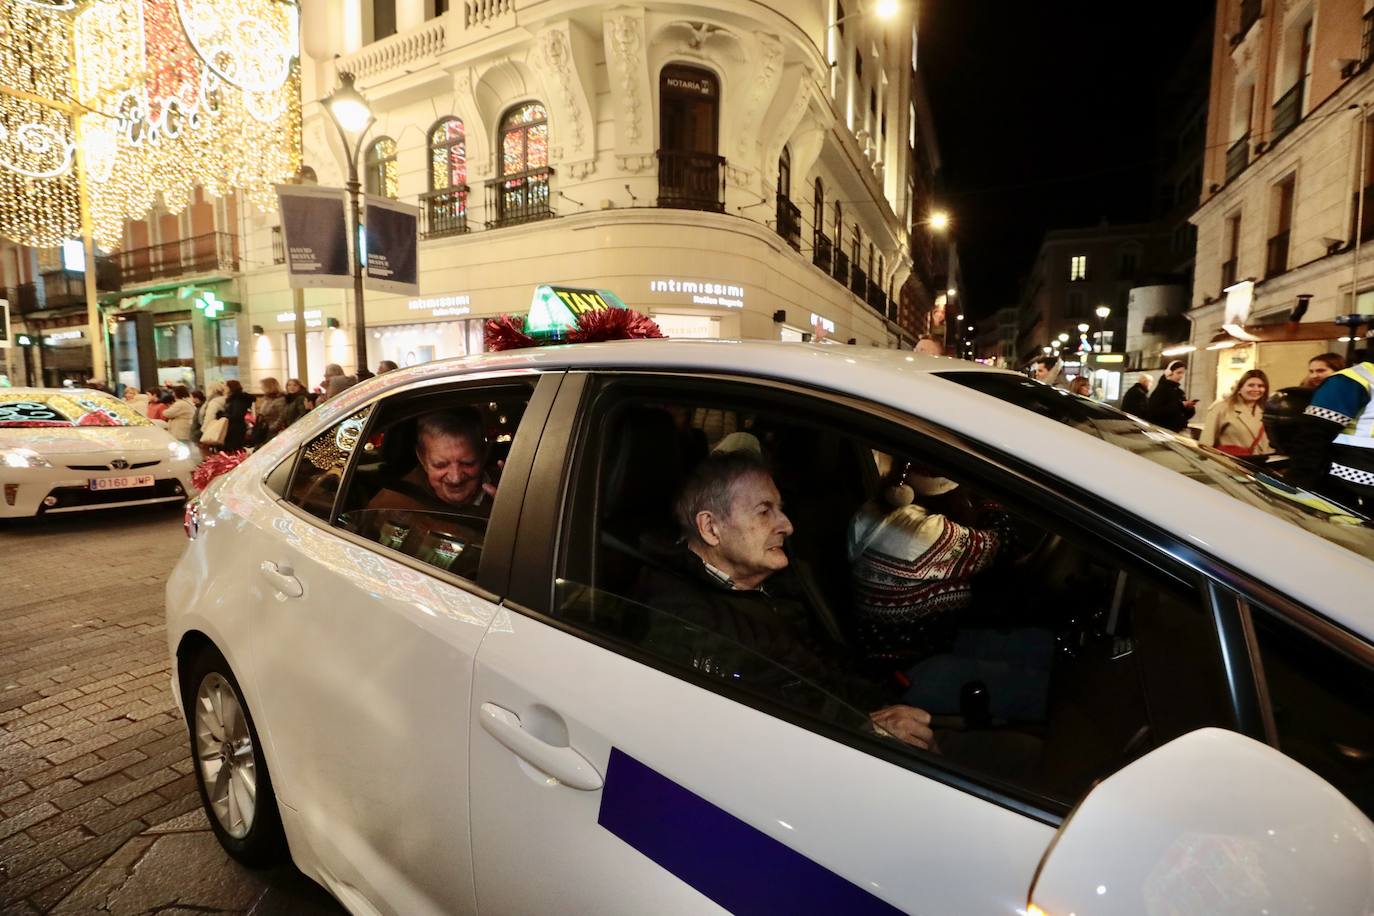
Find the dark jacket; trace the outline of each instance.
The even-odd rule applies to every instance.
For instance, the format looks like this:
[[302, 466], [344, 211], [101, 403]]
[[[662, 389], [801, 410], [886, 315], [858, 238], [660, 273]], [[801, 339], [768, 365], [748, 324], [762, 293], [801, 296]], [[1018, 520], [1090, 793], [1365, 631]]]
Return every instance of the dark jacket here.
[[285, 395], [285, 403], [279, 417], [279, 429], [285, 429], [305, 415], [309, 411], [310, 407], [303, 391]]
[[690, 664], [700, 671], [733, 679], [741, 686], [773, 695], [819, 698], [821, 693], [802, 685], [802, 679], [837, 697], [853, 710], [877, 708], [885, 699], [880, 689], [857, 674], [852, 654], [829, 634], [808, 601], [804, 575], [793, 566], [772, 576], [759, 589], [737, 590], [717, 579], [685, 545], [672, 554], [668, 568], [648, 569], [637, 590], [636, 601], [708, 631], [692, 640]]
[[1123, 411], [1143, 419], [1147, 417], [1148, 412], [1149, 390], [1138, 382], [1128, 389], [1122, 399], [1121, 407]]
[[228, 396], [219, 415], [227, 419], [228, 425], [222, 451], [227, 452], [240, 451], [245, 447], [248, 433], [246, 414], [253, 408], [254, 400], [247, 392], [241, 392], [235, 395]]
[[1163, 375], [1149, 396], [1146, 419], [1159, 426], [1177, 432], [1183, 431], [1195, 412], [1195, 407], [1185, 405], [1185, 397], [1182, 386]]

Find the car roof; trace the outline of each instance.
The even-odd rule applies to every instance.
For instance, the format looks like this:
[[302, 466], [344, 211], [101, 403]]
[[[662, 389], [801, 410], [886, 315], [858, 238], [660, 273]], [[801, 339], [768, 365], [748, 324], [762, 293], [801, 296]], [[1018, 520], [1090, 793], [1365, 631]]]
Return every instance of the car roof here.
[[944, 373], [1013, 373], [962, 360], [877, 347], [713, 339], [709, 340], [636, 340], [510, 350], [435, 362], [387, 373], [344, 392], [336, 406], [345, 409], [383, 387], [462, 373], [528, 369], [609, 369], [728, 373], [774, 379], [873, 401], [923, 418], [999, 452], [1022, 457], [1056, 478], [1101, 496], [1137, 516], [1368, 637], [1374, 634], [1374, 561], [1131, 452], [940, 376]]
[[31, 387], [16, 387], [0, 388], [0, 394], [47, 395], [67, 395], [74, 394], [113, 397], [107, 392], [100, 391], [96, 389], [72, 387], [49, 388]]

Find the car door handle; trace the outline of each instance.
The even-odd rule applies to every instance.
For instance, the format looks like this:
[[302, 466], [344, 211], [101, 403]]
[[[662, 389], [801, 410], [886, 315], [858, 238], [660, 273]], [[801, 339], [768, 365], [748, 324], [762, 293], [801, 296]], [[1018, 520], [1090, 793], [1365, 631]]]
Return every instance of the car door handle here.
[[259, 570], [261, 575], [272, 588], [283, 595], [290, 598], [298, 598], [302, 596], [304, 591], [302, 583], [295, 577], [292, 567], [284, 564], [280, 565], [264, 560], [260, 565]]
[[479, 718], [483, 729], [514, 754], [561, 783], [573, 788], [588, 791], [599, 789], [603, 784], [602, 776], [589, 761], [571, 747], [560, 747], [549, 744], [527, 731], [515, 713], [487, 701], [479, 708]]

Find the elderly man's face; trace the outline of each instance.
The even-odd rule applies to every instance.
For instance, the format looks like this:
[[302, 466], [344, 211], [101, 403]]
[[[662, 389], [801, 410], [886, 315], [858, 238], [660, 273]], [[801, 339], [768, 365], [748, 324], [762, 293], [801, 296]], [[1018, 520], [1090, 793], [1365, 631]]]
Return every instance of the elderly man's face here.
[[422, 435], [416, 451], [430, 487], [436, 496], [444, 502], [459, 507], [472, 504], [481, 491], [482, 471], [482, 453], [465, 436]]
[[703, 538], [713, 549], [713, 563], [729, 575], [740, 588], [755, 588], [773, 574], [785, 568], [789, 561], [784, 549], [784, 540], [793, 532], [793, 526], [782, 510], [780, 494], [771, 478], [765, 474], [751, 473], [737, 480], [733, 487], [729, 513], [723, 519], [711, 519]]

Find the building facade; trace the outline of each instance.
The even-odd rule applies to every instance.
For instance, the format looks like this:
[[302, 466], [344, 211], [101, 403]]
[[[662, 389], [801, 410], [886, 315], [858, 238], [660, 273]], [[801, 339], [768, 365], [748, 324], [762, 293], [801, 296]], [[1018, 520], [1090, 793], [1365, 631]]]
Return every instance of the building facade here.
[[[496, 315], [525, 312], [537, 283], [608, 289], [657, 320], [669, 336], [799, 339], [812, 335], [863, 345], [897, 346], [915, 341], [919, 304], [903, 310], [901, 295], [910, 275], [912, 22], [883, 22], [851, 2], [658, 4], [468, 2], [440, 11], [422, 0], [307, 2], [304, 6], [305, 159], [322, 185], [342, 185], [345, 159], [333, 126], [317, 101], [333, 90], [339, 73], [353, 73], [377, 119], [362, 148], [365, 189], [420, 207], [419, 297], [366, 293], [369, 365], [388, 358], [402, 365], [480, 350], [483, 320]], [[284, 270], [271, 263], [276, 228], [258, 220], [247, 233], [242, 354], [252, 376], [297, 376], [291, 301]], [[307, 290], [307, 358], [312, 378], [325, 362], [354, 364], [350, 293]]]
[[1247, 368], [1265, 369], [1274, 388], [1300, 383], [1309, 357], [1328, 350], [1345, 351], [1352, 329], [1334, 322], [1339, 315], [1374, 312], [1374, 266], [1368, 244], [1374, 237], [1374, 126], [1373, 15], [1365, 0], [1220, 0], [1214, 29], [1204, 190], [1193, 220], [1198, 232], [1195, 279], [1191, 297], [1189, 394], [1204, 401], [1227, 394]]

